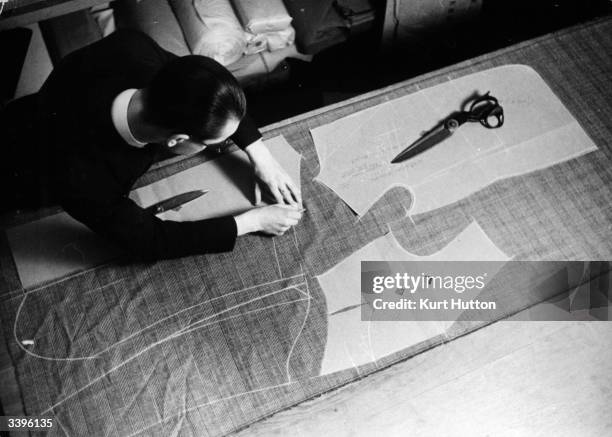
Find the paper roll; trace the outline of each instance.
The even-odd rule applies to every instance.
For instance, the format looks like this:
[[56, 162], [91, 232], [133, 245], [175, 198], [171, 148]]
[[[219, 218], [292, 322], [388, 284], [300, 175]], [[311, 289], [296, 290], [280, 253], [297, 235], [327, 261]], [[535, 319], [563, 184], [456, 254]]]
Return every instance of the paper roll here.
[[245, 29], [250, 33], [257, 34], [286, 30], [291, 23], [292, 19], [288, 13], [282, 0], [232, 0], [233, 4], [240, 19]]
[[246, 50], [247, 42], [246, 36], [234, 12], [229, 0], [194, 0], [190, 2], [183, 0], [170, 0], [173, 9], [181, 26], [188, 45], [193, 53], [211, 57], [223, 65], [228, 65], [240, 59]]

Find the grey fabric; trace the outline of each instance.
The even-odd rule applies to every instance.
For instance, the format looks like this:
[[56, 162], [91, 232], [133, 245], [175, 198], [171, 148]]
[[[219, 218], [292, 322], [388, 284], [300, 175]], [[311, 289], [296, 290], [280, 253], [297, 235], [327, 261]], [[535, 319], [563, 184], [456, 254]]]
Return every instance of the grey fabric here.
[[179, 56], [185, 56], [191, 54], [184, 37], [180, 26], [167, 0], [121, 0], [113, 3], [114, 14], [118, 29], [134, 29], [142, 31], [150, 36], [164, 49]]
[[[33, 416], [51, 408], [59, 423], [51, 435], [221, 435], [243, 427], [266, 416], [351, 381], [481, 326], [473, 322], [457, 323], [448, 333], [396, 354], [378, 363], [318, 378], [327, 331], [326, 302], [314, 277], [391, 228], [406, 250], [423, 255], [440, 249], [475, 219], [500, 249], [520, 259], [612, 259], [612, 173], [610, 139], [612, 135], [612, 17], [531, 41], [271, 126], [264, 131], [267, 137], [283, 134], [302, 155], [302, 190], [307, 212], [295, 231], [274, 239], [256, 235], [240, 238], [233, 253], [193, 257], [147, 265], [106, 265], [30, 292], [24, 298], [4, 239], [0, 243], [0, 310], [4, 341], [2, 383], [18, 389], [19, 398], [1, 391], [6, 415], [20, 409]], [[598, 151], [544, 170], [496, 183], [458, 203], [406, 220], [401, 205], [410, 203], [407, 190], [391, 189], [360, 221], [332, 191], [312, 180], [318, 172], [317, 156], [308, 129], [381, 102], [476, 71], [508, 63], [525, 63], [539, 72], [598, 145]], [[201, 156], [156, 168], [139, 182], [147, 183], [195, 164]], [[92, 357], [84, 360], [55, 361], [26, 354], [14, 340], [14, 327], [18, 339], [36, 339], [31, 351], [51, 358]], [[172, 338], [188, 326], [201, 328]]]

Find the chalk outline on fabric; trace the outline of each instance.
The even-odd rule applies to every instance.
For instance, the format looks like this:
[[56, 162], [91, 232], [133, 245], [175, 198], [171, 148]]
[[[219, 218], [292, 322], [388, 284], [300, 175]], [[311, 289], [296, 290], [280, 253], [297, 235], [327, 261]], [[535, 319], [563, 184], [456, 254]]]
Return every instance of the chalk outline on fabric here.
[[[266, 283], [259, 284], [254, 286], [246, 287], [247, 290], [266, 286], [275, 283], [301, 277], [305, 281], [258, 297], [234, 306], [216, 314], [210, 315], [209, 319], [231, 310], [282, 292], [288, 289], [294, 289], [308, 297], [261, 308], [206, 324], [194, 327], [204, 320], [200, 320], [150, 345], [89, 382], [71, 394], [61, 399], [39, 414], [46, 414], [97, 382], [151, 349], [168, 341], [173, 340], [193, 331], [227, 320], [270, 309], [276, 307], [306, 301], [307, 303], [304, 320], [296, 336], [293, 340], [287, 359], [285, 367], [287, 382], [283, 384], [291, 383], [290, 362], [295, 348], [304, 329], [310, 314], [312, 297], [308, 285], [306, 275], [302, 273], [288, 278], [283, 278]], [[13, 333], [16, 341], [22, 350], [33, 357], [51, 361], [66, 361], [100, 358], [96, 355], [90, 357], [83, 357], [74, 359], [66, 358], [57, 359], [37, 355], [28, 350], [19, 343], [16, 331], [19, 312], [29, 293], [27, 293], [22, 300], [16, 316]], [[294, 243], [300, 256], [297, 237], [293, 228]], [[299, 289], [298, 285], [306, 285], [307, 294]], [[107, 287], [125, 279], [120, 280], [98, 288]], [[300, 260], [300, 270], [304, 271], [302, 260]], [[234, 294], [246, 291], [244, 289], [232, 292]], [[151, 326], [137, 332], [141, 333]], [[37, 291], [45, 287], [41, 287], [33, 291]], [[151, 325], [157, 325], [159, 321]], [[266, 387], [261, 390], [270, 389]], [[275, 253], [278, 262], [278, 255]], [[244, 394], [236, 394], [240, 396]]]
[[[71, 361], [95, 359], [101, 358], [101, 355], [152, 328], [187, 311], [197, 307], [203, 306], [217, 300], [222, 299], [227, 296], [245, 292], [254, 289], [297, 278], [304, 275], [300, 274], [291, 277], [273, 281], [231, 292], [188, 307], [178, 311], [155, 322], [143, 328], [116, 342], [91, 356], [79, 357], [53, 357], [37, 354], [27, 349], [21, 348], [27, 354], [40, 359], [52, 361]], [[247, 304], [290, 289], [295, 289], [302, 294], [304, 294], [297, 286], [305, 284], [301, 281], [300, 283], [288, 286], [245, 302]], [[20, 344], [17, 333], [18, 324], [23, 306], [30, 292], [23, 297], [23, 298], [18, 308], [15, 319], [13, 333], [16, 343]], [[191, 327], [193, 324], [197, 324], [208, 318], [205, 318], [178, 330], [175, 332], [180, 332]], [[124, 280], [123, 279], [97, 288], [99, 289], [106, 288]], [[208, 316], [209, 319], [228, 310], [224, 310], [219, 313]], [[236, 308], [243, 304], [229, 308], [229, 309]]]

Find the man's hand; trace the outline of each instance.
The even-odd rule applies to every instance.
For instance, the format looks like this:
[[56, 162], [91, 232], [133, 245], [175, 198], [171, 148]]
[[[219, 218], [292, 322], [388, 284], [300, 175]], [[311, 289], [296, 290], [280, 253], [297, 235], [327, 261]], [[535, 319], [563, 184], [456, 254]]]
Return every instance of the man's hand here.
[[273, 205], [263, 207], [255, 208], [239, 215], [235, 216], [238, 236], [248, 233], [261, 231], [267, 234], [276, 235], [282, 235], [291, 227], [296, 225], [301, 218], [303, 210], [292, 206], [284, 205]]
[[[288, 204], [297, 207], [301, 206], [302, 200], [293, 180], [291, 178], [272, 155], [262, 141], [258, 140], [245, 149], [254, 167], [255, 174], [259, 180], [264, 183], [278, 204]], [[261, 203], [261, 187], [256, 187], [255, 204]]]

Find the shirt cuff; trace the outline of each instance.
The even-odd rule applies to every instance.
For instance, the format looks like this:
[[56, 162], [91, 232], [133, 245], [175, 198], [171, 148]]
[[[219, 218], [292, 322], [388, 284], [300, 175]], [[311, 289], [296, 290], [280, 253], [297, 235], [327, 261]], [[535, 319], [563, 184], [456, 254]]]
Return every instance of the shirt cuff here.
[[237, 228], [235, 220], [233, 216], [222, 217], [202, 220], [191, 223], [199, 228], [198, 232], [192, 234], [197, 236], [200, 241], [197, 244], [198, 248], [196, 251], [200, 253], [209, 253], [228, 252], [233, 250], [237, 236]]

